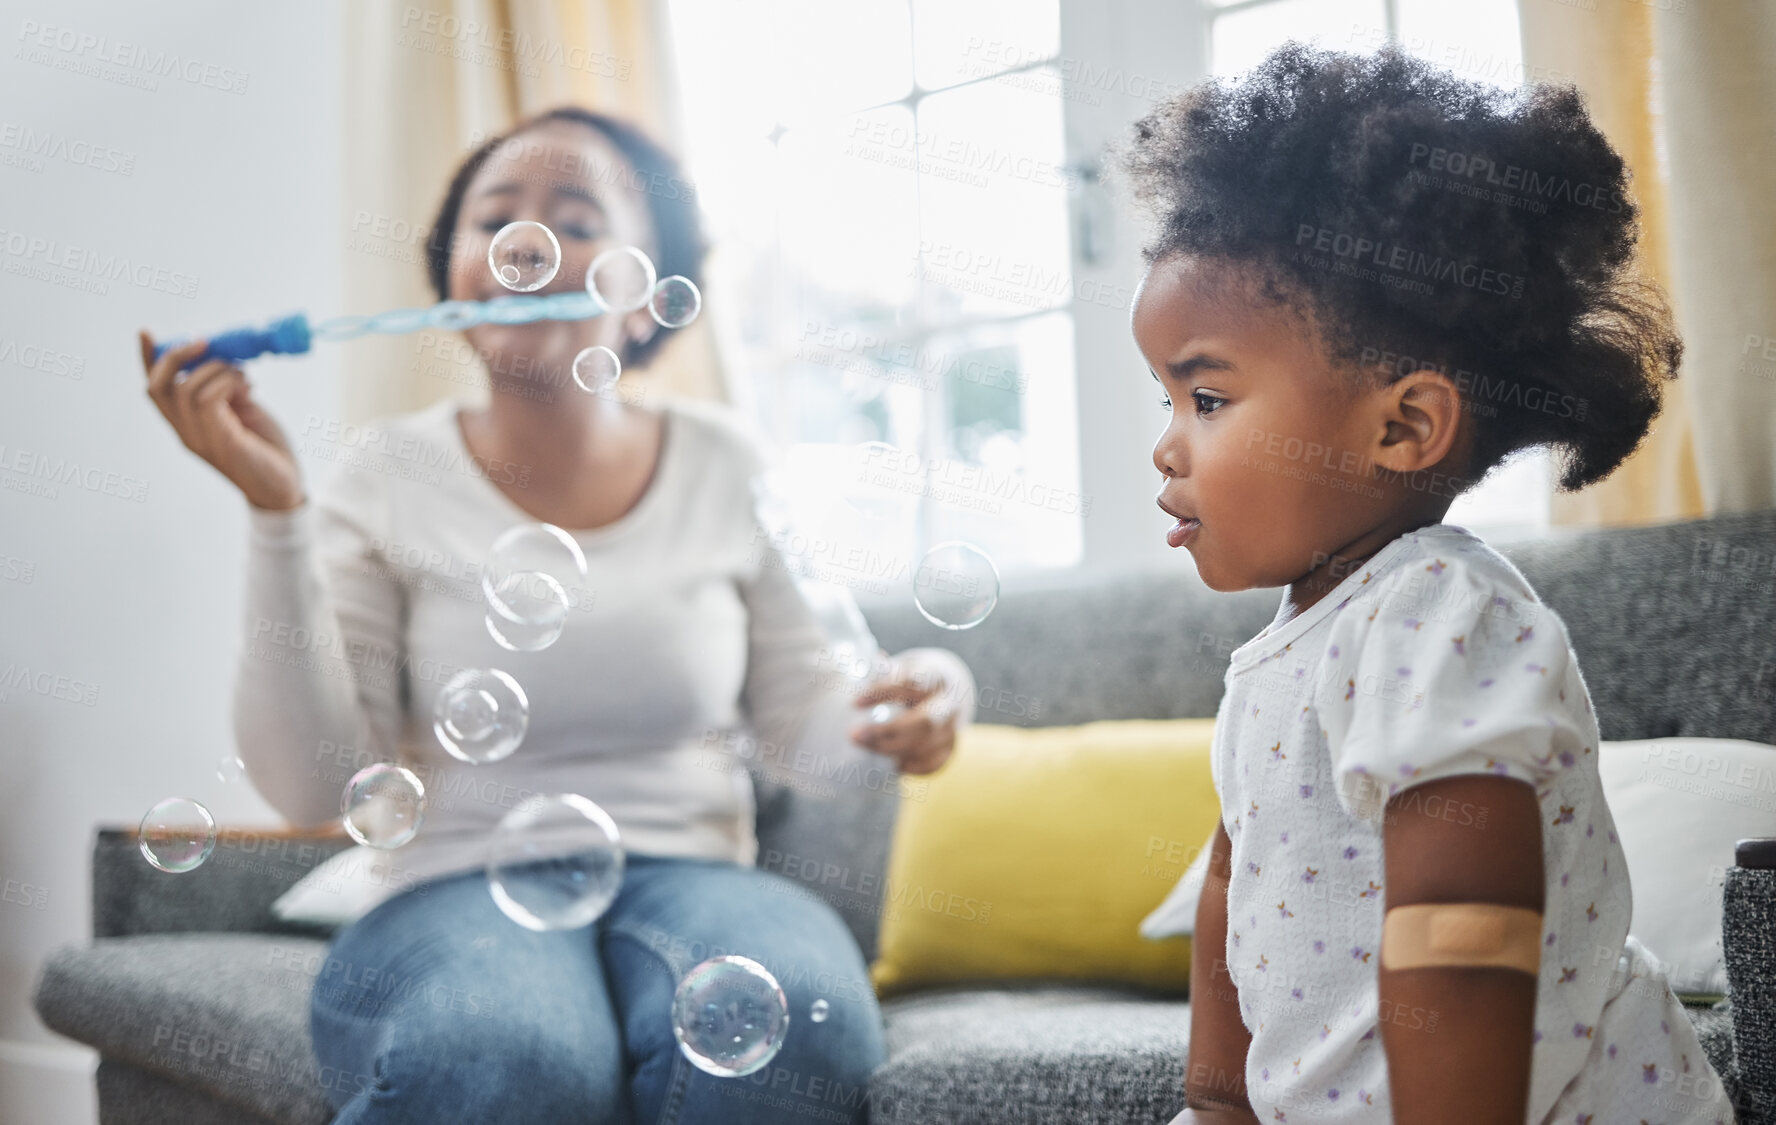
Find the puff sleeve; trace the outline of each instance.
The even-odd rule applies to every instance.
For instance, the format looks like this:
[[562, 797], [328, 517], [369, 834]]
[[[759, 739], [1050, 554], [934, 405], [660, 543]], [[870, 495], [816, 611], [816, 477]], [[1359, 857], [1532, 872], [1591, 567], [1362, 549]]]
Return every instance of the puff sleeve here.
[[1539, 789], [1586, 750], [1589, 704], [1562, 621], [1520, 581], [1456, 554], [1411, 561], [1373, 589], [1361, 590], [1334, 622], [1314, 698], [1330, 753], [1335, 790], [1347, 813], [1377, 821], [1388, 798], [1409, 787], [1452, 775], [1489, 774], [1517, 778]]

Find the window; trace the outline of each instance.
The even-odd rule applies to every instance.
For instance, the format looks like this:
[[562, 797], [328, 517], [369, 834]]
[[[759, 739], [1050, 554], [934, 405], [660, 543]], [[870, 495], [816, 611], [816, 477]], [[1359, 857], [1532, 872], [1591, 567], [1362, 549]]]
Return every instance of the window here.
[[1079, 485], [1066, 166], [1057, 68], [1060, 21], [1057, 0], [775, 0], [738, 6], [725, 0], [673, 0], [671, 9], [686, 132], [686, 157], [716, 244], [710, 271], [738, 307], [726, 309], [732, 360], [763, 428], [784, 454], [783, 492], [797, 519], [851, 556], [914, 562], [935, 543], [960, 539], [982, 548], [1002, 570], [1070, 565], [1080, 557], [1084, 504]]
[[[1247, 69], [1287, 39], [1315, 40], [1325, 49], [1369, 52], [1394, 39], [1409, 52], [1465, 77], [1512, 89], [1537, 76], [1525, 74], [1515, 0], [1285, 0], [1235, 0], [1226, 4], [1204, 0], [1203, 9], [1209, 22], [1210, 68], [1215, 75], [1230, 76]], [[1523, 451], [1496, 468], [1483, 482], [1454, 501], [1445, 521], [1474, 529], [1529, 530], [1548, 525], [1552, 475], [1551, 457], [1542, 449]]]

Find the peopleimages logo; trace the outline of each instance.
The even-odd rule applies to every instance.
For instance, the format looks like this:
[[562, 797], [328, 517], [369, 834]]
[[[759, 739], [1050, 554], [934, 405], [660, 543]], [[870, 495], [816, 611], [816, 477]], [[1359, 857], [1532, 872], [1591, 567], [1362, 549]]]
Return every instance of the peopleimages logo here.
[[[31, 265], [66, 271], [78, 278], [102, 282], [122, 281], [141, 288], [189, 299], [197, 297], [198, 277], [130, 259], [127, 255], [111, 252], [104, 252], [14, 230], [0, 230], [0, 252], [12, 259], [7, 265]], [[21, 272], [10, 268], [6, 272]]]
[[1500, 164], [1488, 157], [1416, 142], [1411, 145], [1409, 163], [1416, 166], [1422, 162], [1429, 170], [1469, 182], [1478, 181], [1506, 193], [1515, 193], [1526, 198], [1535, 197], [1620, 213], [1628, 208], [1620, 192], [1581, 182], [1576, 184], [1568, 177], [1546, 174], [1515, 164]]
[[[128, 41], [26, 19], [21, 21], [14, 57], [101, 77], [113, 77], [102, 69], [108, 65], [119, 69], [115, 76], [135, 79], [128, 83], [155, 90], [154, 78], [174, 78], [190, 84], [244, 95], [250, 78], [246, 72]], [[60, 52], [59, 58], [49, 52]]]
[[1449, 282], [1481, 292], [1514, 297], [1521, 296], [1525, 279], [1521, 276], [1503, 272], [1441, 255], [1435, 255], [1393, 242], [1354, 235], [1304, 223], [1298, 225], [1296, 247], [1306, 248], [1354, 263], [1361, 263], [1422, 285], [1424, 281]]

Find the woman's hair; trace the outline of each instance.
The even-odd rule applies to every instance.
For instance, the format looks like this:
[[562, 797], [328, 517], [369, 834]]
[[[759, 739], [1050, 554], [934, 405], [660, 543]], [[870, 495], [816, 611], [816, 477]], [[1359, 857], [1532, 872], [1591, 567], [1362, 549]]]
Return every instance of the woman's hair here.
[[[574, 106], [563, 106], [532, 116], [482, 144], [460, 164], [453, 177], [424, 246], [428, 278], [440, 301], [448, 295], [448, 273], [458, 218], [466, 188], [491, 154], [515, 137], [553, 121], [575, 122], [595, 129], [611, 141], [631, 167], [629, 185], [645, 194], [656, 241], [655, 264], [658, 276], [682, 275], [701, 287], [703, 259], [707, 249], [694, 189], [674, 156], [630, 122]], [[659, 331], [645, 342], [631, 344], [624, 361], [626, 366], [643, 367], [662, 346], [668, 334]]]
[[1661, 409], [1662, 382], [1675, 377], [1683, 348], [1661, 293], [1634, 273], [1638, 223], [1625, 163], [1589, 119], [1580, 93], [1571, 85], [1540, 85], [1513, 92], [1462, 79], [1389, 46], [1370, 56], [1323, 51], [1288, 42], [1235, 82], [1213, 79], [1162, 104], [1139, 122], [1121, 161], [1137, 198], [1154, 212], [1159, 227], [1143, 253], [1149, 264], [1176, 252], [1249, 266], [1265, 298], [1303, 314], [1353, 385], [1389, 383], [1428, 366], [1454, 380], [1474, 421], [1475, 443], [1465, 471], [1471, 484], [1516, 450], [1545, 444], [1557, 454], [1559, 489], [1574, 492], [1609, 475], [1636, 449]]

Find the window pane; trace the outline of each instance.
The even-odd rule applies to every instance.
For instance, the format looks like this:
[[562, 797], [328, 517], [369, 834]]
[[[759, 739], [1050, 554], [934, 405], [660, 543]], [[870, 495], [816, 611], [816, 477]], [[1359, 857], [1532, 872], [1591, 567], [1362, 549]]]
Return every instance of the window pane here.
[[919, 187], [912, 157], [915, 151], [912, 113], [898, 105], [848, 116], [840, 122], [788, 132], [781, 141], [782, 165], [775, 219], [781, 222], [782, 270], [830, 293], [830, 303], [895, 306], [909, 304], [916, 290], [913, 268], [918, 248], [917, 204]]
[[731, 359], [783, 460], [775, 484], [789, 518], [825, 544], [844, 544], [844, 560], [868, 559], [867, 574], [829, 576], [862, 592], [887, 593], [880, 580], [911, 574], [924, 551], [945, 537], [973, 540], [1003, 569], [1072, 564], [1080, 556], [1083, 501], [1079, 498], [1067, 209], [1058, 76], [1052, 66], [993, 78], [1031, 52], [1053, 55], [1058, 18], [1055, 0], [1004, 6], [929, 7], [917, 29], [924, 79], [948, 73], [968, 83], [918, 99], [868, 107], [910, 93], [913, 71], [908, 5], [778, 3], [746, 9], [712, 0], [672, 0], [682, 79], [688, 156], [717, 250], [710, 262], [710, 293], [738, 345]]
[[1063, 140], [1059, 100], [1012, 82], [990, 81], [934, 95], [920, 103], [917, 159], [921, 170], [919, 275], [924, 281], [925, 314], [939, 323], [963, 316], [1019, 314], [1067, 304], [1071, 294]]
[[835, 332], [826, 343], [798, 351], [799, 373], [791, 392], [805, 400], [809, 417], [853, 411], [853, 425], [807, 429], [787, 454], [780, 484], [802, 529], [831, 543], [857, 544], [910, 565], [934, 543], [957, 538], [976, 544], [1002, 569], [1070, 565], [1080, 557], [1085, 499], [1080, 495], [1073, 387], [1071, 317], [1061, 313], [1013, 322], [984, 325], [923, 340], [891, 340], [865, 333]]
[[1083, 517], [1088, 502], [1080, 495], [1074, 386], [1072, 318], [1059, 314], [969, 330], [933, 339], [927, 351], [948, 357], [944, 417], [947, 436], [927, 472], [933, 501], [923, 527], [925, 545], [959, 538], [982, 548], [1002, 571], [1029, 566], [1064, 566], [1077, 562], [1082, 550]]
[[[1347, 51], [1371, 49], [1385, 39], [1385, 13], [1382, 0], [1278, 0], [1269, 3], [1216, 16], [1212, 28], [1211, 70], [1214, 75], [1229, 76], [1251, 69], [1277, 46], [1290, 39], [1310, 40], [1317, 37], [1322, 48]], [[1368, 41], [1374, 33], [1382, 36], [1374, 44]]]
[[1398, 0], [1400, 44], [1413, 54], [1452, 71], [1464, 78], [1486, 81], [1505, 88], [1515, 88], [1525, 83], [1516, 0], [1467, 0], [1457, 5], [1438, 0]]
[[1551, 487], [1551, 457], [1545, 449], [1523, 450], [1499, 466], [1475, 488], [1455, 500], [1445, 517], [1445, 522], [1475, 530], [1510, 527], [1539, 528], [1549, 523]]
[[[910, 26], [906, 0], [776, 0], [774, 34], [768, 50], [745, 59], [754, 82], [765, 80], [779, 88], [779, 116], [786, 126], [806, 124], [823, 115], [844, 113], [903, 97], [911, 88]], [[734, 3], [735, 8], [758, 15], [758, 6]]]
[[913, 0], [914, 71], [920, 86], [930, 90], [1053, 58], [1059, 51], [1058, 0]]

